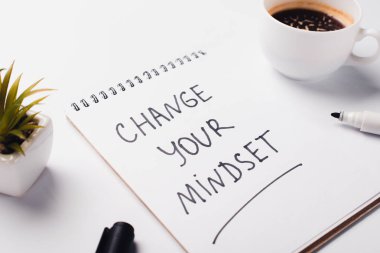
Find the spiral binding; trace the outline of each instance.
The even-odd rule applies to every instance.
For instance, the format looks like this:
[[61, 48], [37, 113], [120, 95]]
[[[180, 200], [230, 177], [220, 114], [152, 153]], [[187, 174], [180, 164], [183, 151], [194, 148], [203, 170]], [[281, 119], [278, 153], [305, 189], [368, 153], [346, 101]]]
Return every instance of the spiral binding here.
[[72, 102], [71, 107], [76, 111], [80, 111], [81, 107], [86, 108], [91, 106], [91, 104], [96, 104], [103, 100], [106, 100], [118, 94], [118, 93], [127, 91], [128, 88], [134, 88], [138, 84], [144, 83], [144, 80], [147, 81], [152, 79], [162, 74], [170, 71], [195, 60], [200, 58], [201, 56], [205, 56], [207, 53], [201, 50], [197, 51], [198, 52], [193, 52], [189, 55], [184, 56], [176, 59], [174, 61], [170, 61], [166, 64], [161, 64], [159, 67], [144, 71], [141, 76], [137, 75], [132, 79], [128, 79], [123, 83], [119, 83], [114, 86], [109, 87], [108, 90], [102, 90], [95, 94], [95, 93], [90, 95], [89, 99], [83, 98], [78, 101], [80, 102]]

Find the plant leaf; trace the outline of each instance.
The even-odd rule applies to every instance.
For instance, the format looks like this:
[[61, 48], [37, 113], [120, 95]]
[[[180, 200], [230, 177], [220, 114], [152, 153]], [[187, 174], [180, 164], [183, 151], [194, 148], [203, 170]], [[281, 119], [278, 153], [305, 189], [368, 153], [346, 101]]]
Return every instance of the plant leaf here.
[[27, 96], [30, 96], [40, 92], [53, 91], [57, 90], [56, 89], [44, 88], [43, 89], [39, 89], [33, 90], [27, 94], [29, 95]]
[[34, 87], [38, 85], [43, 79], [42, 77], [41, 79], [31, 85], [21, 93], [21, 94], [17, 99], [16, 101], [22, 103], [23, 100], [27, 97], [33, 94], [33, 93], [31, 94], [32, 91]]
[[[39, 114], [41, 112], [39, 112], [29, 115], [26, 117], [25, 118], [22, 122], [18, 123], [17, 121], [16, 125], [17, 123], [19, 127], [21, 127], [30, 122], [35, 118], [35, 116]], [[22, 119], [18, 120], [19, 121]]]
[[0, 90], [1, 92], [2, 80], [1, 73], [4, 69], [5, 68], [1, 68], [0, 71]]
[[26, 125], [19, 127], [18, 129], [22, 131], [28, 130], [32, 130], [42, 128], [44, 127], [39, 125], [26, 124]]
[[27, 139], [26, 138], [26, 136], [21, 132], [23, 131], [16, 129], [14, 129], [12, 130], [7, 134], [15, 136], [23, 140]]
[[[10, 123], [12, 128], [24, 117], [25, 117], [28, 111], [34, 106], [38, 104], [42, 101], [48, 97], [49, 96], [45, 96], [38, 99], [37, 99], [26, 106], [24, 107], [13, 115], [17, 115], [11, 123]], [[0, 124], [1, 126], [1, 122]], [[1, 127], [0, 129], [1, 130]], [[1, 131], [0, 132], [1, 134]]]
[[7, 131], [11, 129], [10, 125], [11, 123], [18, 111], [20, 106], [22, 105], [16, 103], [14, 104], [12, 104], [4, 113], [2, 118], [0, 122], [0, 134], [3, 134], [7, 132]]
[[8, 145], [6, 146], [8, 146], [13, 150], [20, 153], [25, 156], [25, 154], [23, 150], [19, 144], [15, 142], [16, 143], [12, 143]]
[[13, 62], [10, 67], [6, 73], [4, 77], [4, 79], [1, 86], [0, 95], [0, 117], [2, 116], [5, 110], [4, 105], [5, 107], [5, 102], [8, 86], [12, 72], [14, 64], [14, 62]]
[[25, 111], [25, 113], [34, 106], [39, 104], [41, 102], [48, 97], [48, 96], [48, 95], [35, 100], [26, 106], [21, 109], [20, 111]]
[[7, 97], [5, 106], [5, 110], [12, 104], [14, 103], [17, 95], [19, 85], [22, 75], [22, 74], [17, 77], [17, 78], [14, 82], [9, 90]]

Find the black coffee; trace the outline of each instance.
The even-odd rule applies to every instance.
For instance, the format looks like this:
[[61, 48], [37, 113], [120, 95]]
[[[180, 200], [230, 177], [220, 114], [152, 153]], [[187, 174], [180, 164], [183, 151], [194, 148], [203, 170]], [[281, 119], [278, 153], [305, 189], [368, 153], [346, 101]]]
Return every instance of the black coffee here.
[[294, 8], [296, 9], [291, 9], [280, 11], [271, 15], [279, 21], [285, 24], [295, 28], [313, 31], [317, 31], [321, 32], [338, 30], [346, 27], [339, 21], [332, 16], [320, 11], [313, 10], [300, 8]]

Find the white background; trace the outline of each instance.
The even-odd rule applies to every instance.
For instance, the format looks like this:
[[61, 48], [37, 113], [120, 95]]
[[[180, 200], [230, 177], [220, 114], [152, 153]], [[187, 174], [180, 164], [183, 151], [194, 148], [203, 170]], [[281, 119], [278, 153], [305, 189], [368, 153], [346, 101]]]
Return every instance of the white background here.
[[[160, 252], [183, 252], [178, 244], [84, 140], [65, 118], [66, 98], [81, 90], [91, 90], [94, 83], [114, 81], [115, 77], [104, 76], [106, 68], [122, 68], [109, 62], [96, 62], [112, 50], [112, 45], [125, 46], [125, 51], [119, 53], [125, 60], [126, 75], [144, 67], [152, 59], [161, 59], [166, 55], [172, 56], [206, 40], [213, 41], [224, 36], [222, 27], [233, 19], [226, 11], [231, 11], [253, 26], [245, 32], [255, 34], [258, 1], [231, 1], [223, 0], [182, 2], [178, 1], [67, 1], [56, 2], [44, 0], [28, 1], [2, 1], [1, 5], [0, 67], [6, 67], [16, 58], [15, 73], [24, 72], [24, 86], [42, 76], [46, 78], [43, 85], [58, 89], [41, 109], [53, 119], [55, 127], [54, 147], [47, 168], [39, 180], [23, 198], [16, 198], [0, 195], [0, 252], [94, 252], [104, 227], [120, 220], [132, 223], [136, 230], [135, 249], [139, 253]], [[377, 211], [327, 246], [322, 252], [380, 252], [378, 237], [380, 224], [380, 212]], [[363, 86], [350, 87], [351, 93], [346, 93], [349, 99], [371, 100], [380, 93], [380, 83], [371, 83], [360, 75], [358, 82], [369, 82]], [[360, 0], [364, 13], [363, 26], [380, 29], [380, 20], [378, 13], [380, 5], [377, 1]], [[373, 48], [373, 40], [359, 46], [359, 50], [369, 53]], [[380, 65], [378, 61], [366, 69], [379, 69]], [[360, 73], [366, 73], [364, 68]]]

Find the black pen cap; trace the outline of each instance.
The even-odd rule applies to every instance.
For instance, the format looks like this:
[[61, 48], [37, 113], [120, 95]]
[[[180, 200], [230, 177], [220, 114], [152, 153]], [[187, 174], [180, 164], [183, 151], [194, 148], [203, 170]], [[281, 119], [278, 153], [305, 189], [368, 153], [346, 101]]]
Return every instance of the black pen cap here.
[[127, 253], [134, 239], [134, 228], [130, 224], [123, 222], [116, 222], [110, 230], [107, 226], [104, 230], [97, 249], [95, 253]]

